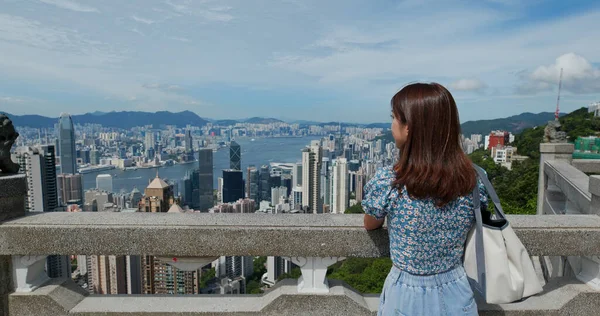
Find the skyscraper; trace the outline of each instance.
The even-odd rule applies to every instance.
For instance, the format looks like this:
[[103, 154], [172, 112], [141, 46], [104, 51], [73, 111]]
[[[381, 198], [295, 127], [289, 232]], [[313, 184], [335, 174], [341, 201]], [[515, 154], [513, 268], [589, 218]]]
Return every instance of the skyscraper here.
[[239, 170], [233, 170], [223, 170], [223, 203], [231, 203], [244, 198], [244, 186], [243, 173]]
[[235, 170], [241, 170], [241, 148], [240, 146], [237, 142], [233, 141], [230, 144], [230, 169]]
[[201, 149], [199, 152], [199, 196], [199, 210], [204, 212], [211, 208], [214, 204], [213, 189], [213, 153], [212, 149]]
[[246, 194], [248, 198], [254, 200], [257, 206], [260, 202], [259, 181], [259, 174], [258, 169], [254, 166], [250, 166], [247, 168], [246, 183]]
[[187, 129], [185, 131], [185, 137], [184, 141], [185, 145], [185, 149], [186, 153], [192, 153], [193, 151], [193, 140], [191, 132], [191, 130]]
[[302, 184], [302, 192], [303, 206], [308, 207], [310, 213], [320, 214], [323, 213], [323, 205], [320, 194], [322, 151], [319, 140], [312, 142], [310, 147], [302, 150], [302, 169], [303, 173]]
[[30, 212], [53, 212], [58, 206], [58, 199], [54, 152], [54, 146], [50, 145], [39, 148], [22, 147], [17, 149], [13, 155], [14, 159], [20, 166], [20, 173], [24, 173], [27, 177], [28, 187], [26, 206], [26, 210]]
[[321, 174], [321, 189], [320, 195], [324, 205], [331, 205], [331, 160], [326, 157], [322, 157]]
[[334, 161], [332, 169], [333, 169], [332, 186], [332, 196], [331, 213], [339, 214], [343, 214], [348, 207], [349, 203], [349, 191], [348, 170], [348, 166], [346, 158], [339, 158]]
[[260, 179], [259, 185], [260, 195], [260, 201], [270, 201], [270, 197], [271, 192], [270, 188], [270, 170], [268, 165], [263, 165], [260, 169], [260, 175], [259, 173]]
[[62, 113], [59, 120], [58, 127], [58, 135], [59, 143], [61, 174], [73, 174], [77, 173], [76, 155], [75, 144], [75, 138], [74, 127], [72, 119], [70, 115], [66, 113]]
[[[21, 166], [19, 172], [26, 174], [28, 189], [26, 202], [26, 210], [29, 212], [53, 212], [58, 208], [59, 204], [58, 199], [56, 170], [55, 165], [55, 151], [53, 145], [46, 145], [39, 148], [32, 148], [26, 147], [18, 148], [13, 156], [15, 161]], [[55, 278], [58, 277], [70, 277], [71, 270], [71, 266], [67, 256], [50, 255], [47, 259], [46, 263], [48, 276]]]
[[292, 187], [294, 188], [298, 186], [302, 186], [302, 180], [303, 174], [302, 167], [302, 163], [300, 162], [301, 163], [297, 163], [293, 166], [292, 177]]
[[109, 174], [101, 174], [96, 177], [96, 189], [101, 190], [109, 192], [113, 192], [113, 180], [111, 175]]

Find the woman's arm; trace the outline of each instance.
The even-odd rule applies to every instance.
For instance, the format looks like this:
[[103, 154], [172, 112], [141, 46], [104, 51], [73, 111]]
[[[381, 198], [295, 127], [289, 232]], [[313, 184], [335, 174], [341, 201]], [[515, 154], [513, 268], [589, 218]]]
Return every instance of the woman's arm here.
[[379, 219], [377, 219], [371, 215], [365, 214], [364, 217], [364, 226], [366, 230], [374, 230], [378, 229], [382, 227], [385, 220], [385, 218]]

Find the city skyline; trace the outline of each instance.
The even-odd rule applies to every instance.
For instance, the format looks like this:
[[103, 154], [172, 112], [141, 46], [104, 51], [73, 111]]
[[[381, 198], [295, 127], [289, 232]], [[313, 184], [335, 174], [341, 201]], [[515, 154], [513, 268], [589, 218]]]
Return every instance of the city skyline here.
[[0, 108], [16, 115], [35, 114], [54, 116], [56, 109], [75, 115], [95, 111], [193, 111], [202, 117], [238, 119], [257, 116], [289, 120], [341, 121], [362, 123], [386, 121], [389, 113], [389, 99], [401, 86], [414, 81], [437, 81], [447, 86], [456, 98], [463, 121], [503, 117], [524, 112], [554, 111], [559, 70], [564, 69], [561, 107], [566, 113], [597, 101], [600, 90], [600, 55], [596, 39], [600, 34], [595, 21], [600, 20], [600, 8], [596, 1], [528, 1], [496, 0], [455, 2], [428, 0], [423, 7], [415, 1], [353, 1], [337, 2], [295, 1], [271, 2], [261, 6], [235, 1], [190, 3], [179, 1], [98, 2], [66, 0], [42, 0], [30, 2], [2, 1], [0, 48], [6, 54], [0, 66], [3, 75], [0, 93]]

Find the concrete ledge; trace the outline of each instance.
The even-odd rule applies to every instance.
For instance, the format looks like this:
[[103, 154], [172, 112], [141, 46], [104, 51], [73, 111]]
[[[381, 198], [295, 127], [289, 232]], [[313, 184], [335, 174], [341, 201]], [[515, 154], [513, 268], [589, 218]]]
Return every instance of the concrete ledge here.
[[[91, 296], [86, 297], [76, 289], [71, 281], [62, 281], [57, 280], [29, 294], [12, 294], [10, 298], [11, 316], [30, 316], [37, 315], [64, 316], [111, 316], [122, 315], [135, 316], [158, 315], [172, 316], [189, 315], [306, 315], [376, 315], [379, 297], [371, 295], [365, 296], [358, 294], [343, 283], [331, 280], [331, 293], [326, 295], [310, 295], [296, 294], [296, 280], [285, 280], [264, 295], [243, 295], [239, 296], [209, 295], [179, 296], [147, 295], [128, 296], [124, 295]], [[570, 279], [557, 279], [545, 286], [544, 293], [515, 304], [489, 305], [478, 302], [480, 315], [596, 315], [600, 304], [600, 292], [595, 292], [585, 285]]]
[[[121, 255], [214, 256], [230, 255], [324, 257], [380, 257], [389, 256], [389, 241], [386, 229], [368, 232], [362, 227], [362, 215], [340, 215], [332, 214], [310, 215], [306, 214], [288, 215], [243, 214], [155, 213], [71, 213], [54, 212], [31, 215], [0, 224], [0, 255]], [[575, 256], [600, 254], [600, 217], [593, 215], [521, 216], [509, 216], [512, 225], [532, 256]]]
[[572, 161], [572, 165], [581, 171], [585, 173], [599, 173], [600, 175], [600, 160], [592, 159], [575, 159]]

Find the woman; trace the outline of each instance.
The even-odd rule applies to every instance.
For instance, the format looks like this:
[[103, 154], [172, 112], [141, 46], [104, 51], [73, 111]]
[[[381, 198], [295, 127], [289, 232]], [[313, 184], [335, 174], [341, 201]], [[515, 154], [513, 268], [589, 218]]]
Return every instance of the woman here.
[[477, 307], [462, 262], [466, 238], [475, 221], [471, 196], [475, 185], [479, 185], [480, 198], [483, 206], [487, 205], [487, 195], [483, 185], [477, 181], [476, 174], [469, 159], [461, 149], [460, 120], [455, 102], [449, 91], [438, 83], [417, 83], [406, 86], [392, 98], [392, 134], [400, 151], [399, 159], [394, 167], [380, 169], [365, 187], [366, 196], [362, 203], [365, 212], [364, 225], [367, 230], [379, 229], [387, 216], [390, 241], [390, 250], [393, 266], [386, 280], [380, 299], [379, 315], [477, 315]]

